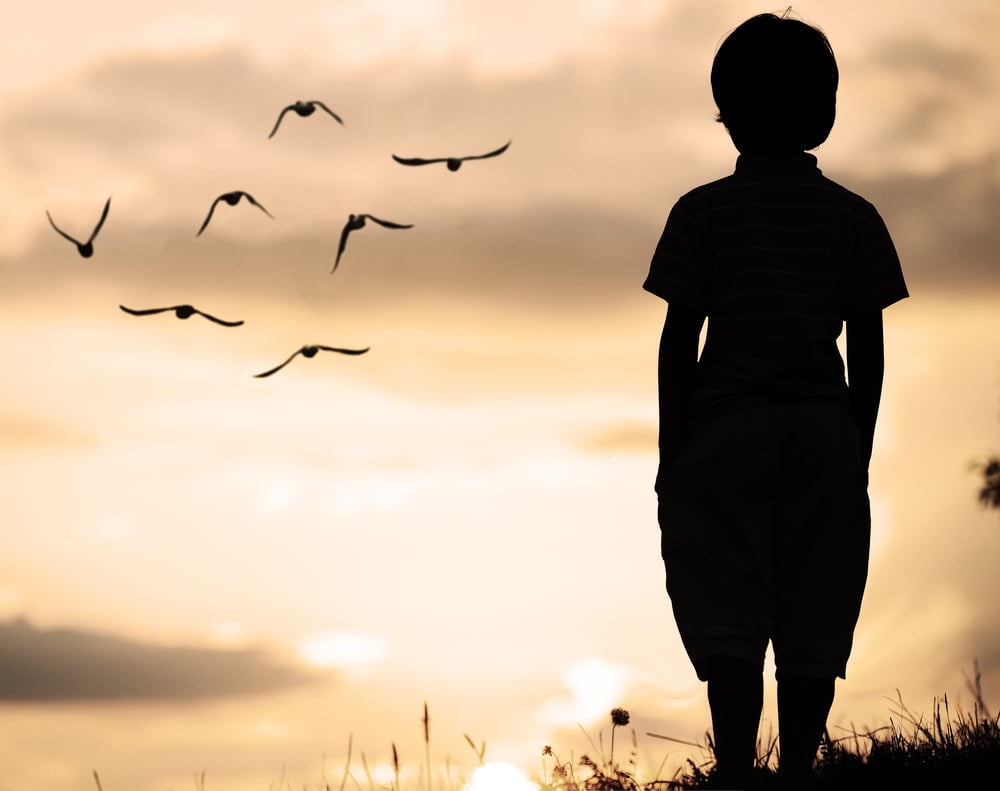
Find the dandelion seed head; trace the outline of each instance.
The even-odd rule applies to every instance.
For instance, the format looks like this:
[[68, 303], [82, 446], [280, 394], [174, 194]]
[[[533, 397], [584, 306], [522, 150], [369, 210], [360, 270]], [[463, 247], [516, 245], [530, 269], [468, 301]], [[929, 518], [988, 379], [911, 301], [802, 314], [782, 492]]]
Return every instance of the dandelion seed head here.
[[629, 724], [630, 720], [629, 712], [623, 708], [617, 707], [612, 709], [610, 715], [613, 726], [625, 726]]

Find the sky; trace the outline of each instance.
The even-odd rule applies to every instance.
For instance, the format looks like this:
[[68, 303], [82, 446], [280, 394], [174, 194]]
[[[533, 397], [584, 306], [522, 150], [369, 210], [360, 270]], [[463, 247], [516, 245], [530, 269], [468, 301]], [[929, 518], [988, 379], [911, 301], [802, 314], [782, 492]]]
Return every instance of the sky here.
[[[753, 14], [782, 8], [737, 1], [481, 0], [198, 3], [40, 0], [8, 9], [0, 36], [0, 354], [7, 368], [0, 418], [0, 790], [93, 788], [163, 791], [204, 788], [320, 787], [349, 771], [361, 786], [390, 782], [392, 747], [398, 748], [404, 783], [423, 788], [428, 756], [435, 788], [490, 788], [478, 759], [537, 778], [547, 744], [565, 761], [608, 739], [612, 706], [630, 710], [641, 772], [669, 774], [697, 751], [647, 733], [698, 742], [710, 725], [706, 701], [677, 637], [663, 584], [652, 482], [656, 466], [656, 349], [665, 306], [640, 288], [669, 207], [687, 189], [731, 172], [736, 153], [715, 116], [707, 74], [725, 33]], [[990, 0], [861, 2], [798, 2], [793, 13], [827, 32], [841, 68], [837, 126], [816, 153], [825, 174], [876, 203], [898, 247], [911, 297], [885, 311], [886, 376], [871, 474], [874, 528], [869, 581], [852, 657], [829, 719], [832, 735], [884, 725], [901, 710], [928, 713], [936, 696], [972, 708], [967, 682], [977, 662], [987, 703], [1000, 707], [1000, 615], [996, 612], [1000, 517], [978, 506], [976, 463], [1000, 451], [1000, 228], [999, 8]], [[336, 273], [330, 272], [347, 215], [363, 213], [414, 227], [354, 231]], [[403, 167], [390, 157], [484, 154], [510, 141], [502, 156], [461, 166]], [[272, 378], [254, 377], [310, 344], [366, 348], [364, 356], [299, 356]], [[241, 327], [119, 310], [190, 304]], [[316, 98], [342, 117], [287, 115], [273, 138], [267, 137], [284, 105]], [[267, 209], [219, 204], [204, 234], [195, 235], [216, 196], [247, 190]], [[79, 239], [89, 235], [110, 196], [110, 211], [86, 259], [45, 218]], [[770, 677], [761, 733], [777, 730]]]

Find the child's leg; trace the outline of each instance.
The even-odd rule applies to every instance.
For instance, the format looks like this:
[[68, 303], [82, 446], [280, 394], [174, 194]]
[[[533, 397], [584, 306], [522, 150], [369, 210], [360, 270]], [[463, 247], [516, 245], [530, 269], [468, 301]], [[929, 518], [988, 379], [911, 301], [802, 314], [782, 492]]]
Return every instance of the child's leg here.
[[825, 730], [827, 718], [834, 698], [835, 678], [810, 678], [779, 675], [777, 685], [778, 718], [779, 726], [779, 774], [786, 788], [800, 787], [811, 774], [818, 747]]
[[740, 658], [720, 656], [710, 658], [701, 663], [700, 671], [707, 680], [707, 688], [713, 728], [716, 769], [713, 778], [715, 788], [741, 789], [746, 785], [755, 762], [758, 729], [763, 699], [763, 678], [760, 666]]
[[870, 522], [867, 496], [859, 469], [858, 432], [847, 412], [832, 405], [801, 404], [788, 439], [786, 476], [788, 492], [776, 536], [777, 615], [772, 639], [777, 675], [779, 735], [779, 772], [784, 788], [806, 788], [834, 697], [835, 677], [844, 677], [867, 575]]

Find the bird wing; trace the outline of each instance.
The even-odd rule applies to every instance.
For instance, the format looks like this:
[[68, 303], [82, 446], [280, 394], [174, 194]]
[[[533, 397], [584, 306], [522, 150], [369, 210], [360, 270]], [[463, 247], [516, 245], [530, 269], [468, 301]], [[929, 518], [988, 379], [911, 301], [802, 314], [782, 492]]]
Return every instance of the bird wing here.
[[405, 158], [392, 154], [392, 158], [397, 162], [404, 165], [413, 166], [418, 166], [436, 163], [446, 162], [448, 158]]
[[352, 224], [349, 219], [342, 230], [339, 241], [337, 254], [333, 268], [331, 270], [331, 274], [335, 271], [339, 265], [339, 262], [346, 247], [347, 239], [352, 229]]
[[56, 225], [51, 217], [50, 213], [46, 210], [46, 214], [51, 225], [61, 236], [79, 246], [80, 242], [62, 230]]
[[320, 101], [315, 100], [311, 103], [323, 110], [331, 116], [338, 122], [342, 125], [344, 125], [344, 123], [340, 116], [333, 112], [327, 105]]
[[97, 235], [106, 220], [109, 211], [111, 198], [109, 197], [105, 204], [101, 215], [87, 242], [88, 244], [92, 242]]
[[360, 355], [370, 351], [370, 346], [362, 349], [350, 349], [346, 348], [323, 346], [321, 345], [316, 348], [326, 351], [335, 352], [348, 355]]
[[213, 215], [216, 206], [220, 200], [224, 197], [220, 195], [212, 203], [209, 210], [207, 215], [203, 223], [195, 236], [200, 236], [203, 231], [204, 231]]
[[278, 129], [283, 118], [288, 111], [293, 109], [292, 104], [283, 108], [280, 113], [272, 130], [268, 137], [269, 139], [274, 136]]
[[249, 202], [260, 209], [266, 214], [273, 219], [273, 215], [272, 215], [251, 195], [249, 193], [243, 192], [242, 194], [246, 197]]
[[255, 378], [262, 378], [267, 377], [275, 373], [292, 361], [292, 359], [301, 353], [302, 349], [299, 349], [287, 358], [284, 362], [269, 370], [255, 375]]
[[497, 156], [503, 153], [511, 145], [512, 140], [495, 150], [484, 154], [463, 157], [464, 160], [483, 159]]
[[234, 327], [244, 324], [244, 320], [230, 321], [223, 320], [205, 312], [195, 308], [194, 312], [211, 321], [224, 326]]
[[383, 227], [399, 229], [405, 229], [412, 228], [413, 224], [401, 224], [380, 219], [369, 214], [362, 215]]
[[135, 309], [129, 308], [123, 305], [119, 305], [121, 310], [127, 313], [138, 316], [149, 315], [163, 312], [173, 310], [173, 307], [152, 308], [146, 309]]

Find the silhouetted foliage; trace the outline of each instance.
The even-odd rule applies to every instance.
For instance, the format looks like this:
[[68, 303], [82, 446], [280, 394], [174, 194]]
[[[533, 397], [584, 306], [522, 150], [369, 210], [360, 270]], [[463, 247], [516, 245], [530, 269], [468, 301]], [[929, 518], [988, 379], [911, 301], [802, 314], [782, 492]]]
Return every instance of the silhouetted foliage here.
[[979, 494], [979, 502], [986, 507], [1000, 510], [1000, 458], [992, 458], [982, 466], [983, 478], [983, 482]]
[[[862, 732], [853, 729], [838, 739], [826, 734], [819, 748], [810, 787], [819, 791], [861, 790], [893, 788], [932, 789], [980, 787], [980, 778], [994, 774], [1000, 754], [1000, 716], [992, 715], [983, 698], [979, 662], [973, 662], [974, 674], [966, 681], [973, 700], [973, 712], [952, 708], [946, 695], [934, 700], [932, 715], [926, 716], [909, 710], [898, 693], [892, 702], [890, 725]], [[619, 765], [612, 758], [595, 760], [584, 754], [575, 762], [561, 762], [550, 745], [543, 748], [543, 763], [547, 756], [555, 761], [550, 769], [545, 763], [539, 791], [680, 791], [684, 789], [717, 788], [714, 743], [710, 732], [701, 746], [707, 758], [701, 762], [689, 757], [686, 768], [679, 770], [671, 777], [637, 778], [635, 771], [635, 737], [633, 732], [633, 752], [627, 768]], [[776, 738], [758, 742], [757, 758], [746, 789], [769, 791], [784, 788], [774, 770], [778, 753]], [[623, 708], [612, 711], [612, 730], [623, 722], [615, 714], [629, 716]]]

